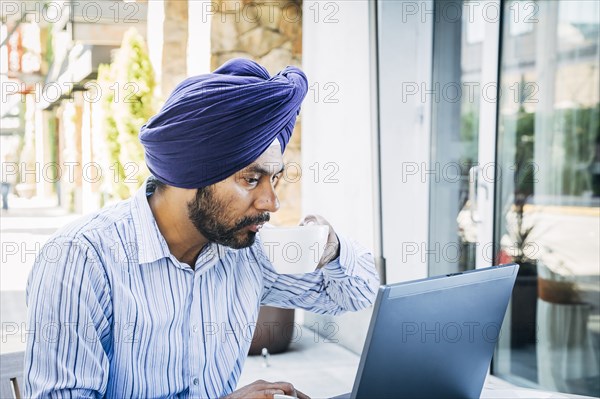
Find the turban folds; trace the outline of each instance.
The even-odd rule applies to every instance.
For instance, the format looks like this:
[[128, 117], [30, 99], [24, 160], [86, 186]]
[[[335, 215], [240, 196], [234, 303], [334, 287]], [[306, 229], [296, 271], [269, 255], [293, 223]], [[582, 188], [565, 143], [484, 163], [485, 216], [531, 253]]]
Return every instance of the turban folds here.
[[290, 139], [300, 107], [308, 88], [307, 78], [300, 69], [290, 65], [272, 77], [265, 68], [253, 61], [245, 59], [232, 59], [212, 73], [188, 78], [175, 88], [160, 111], [141, 128], [139, 137], [145, 151], [146, 163], [151, 173], [159, 180], [169, 185], [182, 188], [198, 188], [208, 186], [224, 179], [251, 164], [277, 139], [283, 151]]

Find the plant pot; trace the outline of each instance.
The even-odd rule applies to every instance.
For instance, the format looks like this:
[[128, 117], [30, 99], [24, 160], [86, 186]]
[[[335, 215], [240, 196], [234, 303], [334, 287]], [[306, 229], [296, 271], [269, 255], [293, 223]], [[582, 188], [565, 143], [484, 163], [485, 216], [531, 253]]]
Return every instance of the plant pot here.
[[538, 283], [536, 264], [528, 262], [522, 262], [520, 267], [513, 291], [511, 309], [512, 314], [511, 327], [511, 348], [518, 348], [536, 344]]
[[254, 333], [248, 355], [260, 355], [265, 347], [270, 354], [274, 354], [283, 352], [287, 350], [295, 331], [294, 316], [295, 318], [295, 310], [266, 306], [262, 306], [259, 311], [256, 328]]

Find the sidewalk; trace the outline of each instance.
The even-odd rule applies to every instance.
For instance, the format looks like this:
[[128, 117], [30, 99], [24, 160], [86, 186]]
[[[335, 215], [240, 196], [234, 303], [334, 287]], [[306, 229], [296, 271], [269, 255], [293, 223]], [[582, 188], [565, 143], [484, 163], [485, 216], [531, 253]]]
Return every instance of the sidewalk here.
[[61, 227], [81, 216], [76, 214], [70, 214], [63, 209], [58, 207], [55, 201], [37, 198], [25, 199], [13, 197], [9, 201], [10, 208], [0, 212], [0, 243], [2, 251], [0, 291], [15, 291], [25, 290], [26, 279], [37, 253], [50, 236]]
[[10, 196], [9, 201], [9, 209], [0, 211], [0, 245], [1, 251], [0, 286], [0, 312], [1, 332], [0, 353], [24, 350], [24, 326], [26, 315], [25, 293], [27, 278], [37, 254], [42, 246], [55, 231], [79, 217], [80, 215], [70, 214], [57, 206], [56, 202], [51, 200], [38, 198], [26, 199]]

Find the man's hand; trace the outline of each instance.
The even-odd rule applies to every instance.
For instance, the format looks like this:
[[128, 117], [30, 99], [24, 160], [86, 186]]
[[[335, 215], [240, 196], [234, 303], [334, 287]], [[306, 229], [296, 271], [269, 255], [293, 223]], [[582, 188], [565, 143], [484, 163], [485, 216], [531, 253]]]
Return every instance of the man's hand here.
[[307, 215], [300, 223], [300, 225], [311, 225], [309, 224], [325, 225], [329, 226], [329, 233], [327, 243], [323, 254], [317, 266], [318, 269], [322, 267], [339, 256], [340, 252], [340, 244], [337, 236], [332, 226], [326, 219], [319, 215]]
[[272, 399], [275, 394], [287, 395], [295, 397], [299, 399], [310, 399], [307, 395], [295, 389], [291, 383], [283, 382], [278, 382], [272, 383], [262, 380], [257, 380], [251, 384], [243, 387], [233, 392], [223, 399]]

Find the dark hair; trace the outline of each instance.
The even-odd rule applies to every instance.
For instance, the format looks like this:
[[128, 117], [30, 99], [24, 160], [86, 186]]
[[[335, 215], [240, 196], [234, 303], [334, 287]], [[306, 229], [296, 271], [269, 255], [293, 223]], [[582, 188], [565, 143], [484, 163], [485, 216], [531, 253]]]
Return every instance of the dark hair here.
[[[166, 189], [168, 186], [167, 184], [159, 180], [152, 176], [149, 180], [149, 184], [151, 185], [150, 189], [154, 192], [159, 192], [159, 193]], [[197, 189], [197, 200], [203, 195], [207, 193], [209, 190], [210, 186], [204, 186], [206, 187], [201, 187]]]
[[154, 192], [159, 192], [164, 190], [167, 186], [167, 184], [159, 180], [154, 177], [150, 177], [149, 182], [148, 180], [149, 187], [150, 185], [149, 189]]

